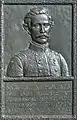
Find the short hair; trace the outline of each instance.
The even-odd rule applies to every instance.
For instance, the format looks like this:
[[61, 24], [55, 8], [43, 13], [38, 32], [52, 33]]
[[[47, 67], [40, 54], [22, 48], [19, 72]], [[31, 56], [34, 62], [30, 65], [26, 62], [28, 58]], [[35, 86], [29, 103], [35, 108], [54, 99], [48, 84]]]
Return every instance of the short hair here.
[[54, 25], [54, 21], [53, 21], [51, 16], [49, 16], [48, 11], [46, 8], [40, 7], [35, 7], [31, 9], [30, 10], [27, 14], [26, 14], [24, 18], [24, 22], [25, 26], [30, 28], [31, 26], [31, 20], [32, 16], [39, 15], [39, 14], [43, 14], [47, 15], [50, 22], [50, 25], [53, 26]]

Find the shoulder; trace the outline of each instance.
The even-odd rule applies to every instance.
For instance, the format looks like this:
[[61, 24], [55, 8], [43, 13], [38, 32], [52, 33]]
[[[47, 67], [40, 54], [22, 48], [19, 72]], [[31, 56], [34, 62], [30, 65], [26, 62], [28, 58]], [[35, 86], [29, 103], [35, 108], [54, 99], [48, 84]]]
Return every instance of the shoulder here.
[[62, 60], [64, 60], [64, 58], [62, 54], [53, 50], [51, 50], [51, 51], [53, 55], [53, 56], [57, 57]]
[[22, 50], [15, 54], [12, 58], [13, 59], [18, 59], [22, 60], [26, 59], [29, 51], [28, 49], [23, 49], [25, 50]]
[[59, 60], [60, 58], [60, 53], [57, 52], [53, 50], [49, 50], [51, 51], [51, 56], [56, 59]]
[[[53, 51], [53, 54], [58, 57], [59, 62], [62, 69], [67, 69], [68, 71], [68, 66], [66, 61], [63, 55], [57, 52]], [[55, 58], [56, 58], [56, 57], [55, 56]]]
[[28, 60], [27, 59], [30, 55], [31, 57], [31, 53], [30, 49], [26, 49], [22, 50], [15, 54], [10, 58], [10, 64], [13, 63], [25, 63], [23, 62]]
[[51, 50], [51, 54], [53, 58], [57, 59], [60, 64], [65, 64], [66, 66], [66, 61], [62, 54], [53, 50]]
[[52, 52], [55, 57], [56, 60], [56, 57], [58, 61], [61, 68], [61, 72], [62, 76], [69, 76], [69, 72], [67, 63], [65, 59], [62, 54], [58, 53], [59, 52], [52, 51]]
[[53, 50], [51, 50], [52, 54], [59, 57], [59, 53]]

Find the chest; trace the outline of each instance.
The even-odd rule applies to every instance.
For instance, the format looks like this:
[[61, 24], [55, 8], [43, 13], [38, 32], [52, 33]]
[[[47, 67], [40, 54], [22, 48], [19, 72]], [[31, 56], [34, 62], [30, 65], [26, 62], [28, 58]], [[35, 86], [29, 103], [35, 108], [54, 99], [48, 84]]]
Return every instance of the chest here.
[[58, 57], [56, 57], [50, 53], [51, 54], [48, 54], [44, 52], [40, 53], [41, 52], [38, 53], [34, 52], [32, 53], [31, 53], [27, 55], [27, 59], [25, 60], [24, 61], [24, 67], [23, 65], [24, 71], [23, 69], [24, 73], [24, 76], [51, 76], [49, 75], [54, 76], [60, 76], [61, 75], [60, 70], [60, 64], [57, 58]]

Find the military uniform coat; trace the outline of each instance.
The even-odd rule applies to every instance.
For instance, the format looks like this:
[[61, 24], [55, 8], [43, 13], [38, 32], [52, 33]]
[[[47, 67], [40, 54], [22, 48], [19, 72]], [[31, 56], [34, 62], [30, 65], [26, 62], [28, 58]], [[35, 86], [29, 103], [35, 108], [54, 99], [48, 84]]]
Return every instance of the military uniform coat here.
[[7, 68], [7, 76], [12, 77], [25, 77], [38, 76], [36, 77], [41, 76], [49, 76], [56, 77], [63, 76], [67, 76], [69, 75], [68, 71], [68, 67], [66, 62], [62, 55], [61, 54], [54, 51], [50, 49], [49, 49], [48, 45], [47, 45], [43, 47], [38, 46], [35, 44], [30, 43], [30, 47], [29, 45], [28, 49], [21, 51], [17, 54], [12, 57]]

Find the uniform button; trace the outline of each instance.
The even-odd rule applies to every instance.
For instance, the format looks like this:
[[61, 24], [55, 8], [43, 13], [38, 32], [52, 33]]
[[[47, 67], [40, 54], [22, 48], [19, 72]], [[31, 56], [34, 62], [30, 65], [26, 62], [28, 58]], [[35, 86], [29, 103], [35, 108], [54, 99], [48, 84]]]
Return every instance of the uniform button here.
[[41, 60], [36, 61], [39, 63], [41, 63]]
[[12, 64], [14, 61], [11, 61]]
[[41, 64], [40, 60], [39, 62], [38, 60], [38, 64]]
[[53, 61], [54, 66], [56, 61], [54, 58]]
[[38, 70], [41, 72], [42, 72], [42, 70]]
[[56, 72], [59, 70], [55, 69], [55, 73]]
[[35, 53], [36, 56], [39, 56], [37, 55], [39, 54]]
[[41, 68], [42, 67], [41, 64], [39, 64], [37, 65]]
[[57, 60], [53, 59], [53, 63], [54, 62]]

